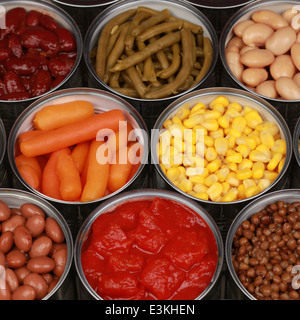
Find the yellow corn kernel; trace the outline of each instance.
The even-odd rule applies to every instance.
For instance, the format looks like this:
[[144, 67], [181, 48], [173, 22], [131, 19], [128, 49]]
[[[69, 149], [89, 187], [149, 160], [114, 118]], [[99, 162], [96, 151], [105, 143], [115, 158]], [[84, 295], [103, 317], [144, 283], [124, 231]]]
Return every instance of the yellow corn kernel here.
[[256, 186], [256, 183], [254, 179], [244, 179], [246, 180], [242, 180], [244, 181], [242, 182], [245, 187], [245, 189], [250, 188], [248, 187]]
[[277, 172], [280, 173], [284, 165], [286, 159], [284, 156], [280, 162], [279, 161]]
[[196, 183], [193, 188], [193, 191], [196, 193], [202, 193], [207, 191], [208, 187], [206, 186], [202, 183]]
[[263, 177], [264, 179], [268, 179], [272, 181], [273, 181], [277, 178], [278, 174], [278, 173], [273, 171], [265, 170]]
[[225, 156], [228, 149], [228, 139], [227, 139], [223, 137], [217, 137], [219, 138], [215, 138], [214, 143], [215, 150], [218, 155], [220, 155]]
[[237, 200], [238, 190], [236, 188], [232, 188], [221, 198], [221, 202], [228, 202], [235, 201]]
[[183, 125], [182, 121], [180, 119], [176, 114], [172, 119], [173, 124], [177, 124], [181, 126]]
[[251, 111], [246, 113], [244, 116], [248, 126], [251, 128], [256, 128], [259, 124], [263, 122], [263, 121], [261, 117], [258, 112], [259, 111], [253, 110]]
[[196, 193], [195, 192], [194, 197], [198, 198], [202, 200], [209, 200], [208, 194], [205, 192], [201, 192], [203, 193]]
[[269, 171], [273, 171], [277, 167], [279, 163], [282, 159], [283, 155], [280, 153], [275, 153], [270, 162], [268, 163], [267, 168]]
[[206, 168], [200, 166], [196, 166], [194, 167], [190, 167], [186, 168], [186, 176], [190, 177], [195, 176], [203, 176], [205, 174], [205, 170]]
[[249, 127], [248, 128], [247, 124], [244, 130], [245, 135], [247, 136], [253, 132], [253, 129]]
[[164, 128], [169, 129], [173, 123], [172, 120], [168, 119], [169, 120], [165, 120], [165, 122], [163, 124]]
[[227, 108], [227, 110], [226, 110], [224, 115], [228, 115], [231, 119], [233, 119], [237, 117], [241, 116], [241, 113], [239, 112], [234, 108]]
[[284, 155], [286, 154], [286, 144], [285, 140], [281, 139], [277, 139], [274, 144], [271, 148], [271, 151], [275, 153], [280, 153]]
[[237, 187], [238, 193], [238, 195], [237, 195], [239, 199], [244, 199], [245, 197], [245, 186], [242, 184]]
[[209, 103], [209, 107], [212, 107], [216, 104], [221, 104], [225, 106], [226, 108], [229, 104], [229, 100], [226, 97], [222, 96], [218, 96], [218, 97], [214, 99], [214, 100]]
[[181, 181], [186, 178], [186, 171], [185, 167], [181, 166], [180, 165], [177, 169], [179, 170], [179, 175], [177, 180], [180, 182]]
[[193, 183], [187, 179], [185, 178], [181, 180], [178, 186], [178, 188], [185, 192], [189, 192], [193, 190]]
[[185, 152], [184, 150], [185, 154], [189, 155], [187, 154], [196, 154], [196, 145], [191, 144], [187, 142], [185, 142]]
[[261, 192], [260, 188], [257, 186], [252, 186], [250, 187], [245, 189], [245, 194], [246, 198], [249, 198], [256, 195]]
[[257, 184], [257, 185], [260, 189], [262, 191], [266, 189], [271, 183], [271, 181], [267, 179], [260, 179]]
[[264, 144], [261, 144], [257, 146], [256, 149], [256, 150], [261, 152], [265, 154], [271, 158], [272, 156], [272, 154], [268, 146]]
[[273, 135], [271, 133], [264, 131], [260, 133], [260, 137], [261, 143], [268, 146], [270, 150], [272, 148], [275, 142]]
[[167, 172], [167, 170], [163, 164], [160, 164], [160, 166], [164, 174], [168, 173]]
[[171, 144], [175, 147], [173, 148], [175, 148], [179, 151], [177, 152], [184, 152], [186, 149], [185, 143], [180, 139], [176, 137], [172, 140]]
[[236, 137], [232, 136], [231, 135], [228, 139], [228, 148], [233, 149], [234, 149], [234, 148], [236, 144]]
[[264, 153], [260, 151], [256, 150], [252, 150], [249, 155], [249, 159], [254, 162], [261, 161], [259, 162], [268, 163], [271, 159], [271, 157]]
[[236, 138], [236, 144], [238, 145], [243, 144], [249, 146], [251, 150], [254, 150], [256, 148], [257, 144], [255, 138], [251, 137], [248, 137], [243, 135], [243, 136]]
[[171, 168], [166, 171], [166, 175], [168, 179], [172, 182], [178, 180], [178, 179], [180, 175], [180, 171], [177, 167], [173, 167]]
[[241, 180], [250, 179], [252, 176], [252, 170], [247, 168], [245, 168], [243, 169], [237, 170], [236, 173], [237, 178]]
[[222, 114], [221, 115], [225, 112], [225, 106], [222, 104], [218, 103], [216, 104], [215, 104], [211, 107], [213, 111], [214, 110], [218, 111]]
[[215, 119], [219, 119], [221, 117], [221, 113], [219, 111], [215, 110], [207, 110], [203, 115], [204, 119], [206, 120]]
[[255, 132], [253, 132], [247, 137], [254, 139], [256, 143], [256, 145], [260, 145], [261, 144], [261, 140], [259, 136], [260, 135], [256, 135]]
[[214, 141], [212, 137], [210, 136], [204, 136], [204, 144], [208, 147], [212, 147], [214, 145]]
[[210, 162], [215, 160], [217, 157], [218, 156], [217, 153], [214, 148], [210, 147], [206, 149], [205, 159]]
[[196, 137], [196, 142], [200, 140], [198, 139], [203, 139], [204, 136], [208, 135], [208, 133], [207, 129], [202, 126], [198, 124], [194, 127], [193, 128], [194, 133], [195, 131]]
[[184, 126], [177, 123], [175, 123], [170, 126], [168, 130], [170, 134], [174, 137], [176, 137], [182, 139], [183, 139], [184, 135], [185, 126], [184, 128]]
[[247, 169], [252, 169], [253, 165], [253, 162], [249, 159], [243, 159], [243, 160], [238, 166], [238, 170]]
[[243, 159], [243, 158], [242, 154], [239, 153], [232, 150], [228, 150], [226, 154], [226, 160], [229, 162], [237, 163], [241, 163]]
[[214, 139], [219, 138], [223, 138], [224, 136], [224, 130], [221, 128], [219, 128], [219, 129], [215, 131], [211, 131], [209, 134], [209, 136], [213, 138]]
[[191, 112], [189, 117], [193, 117], [197, 115], [203, 115], [206, 111], [206, 109], [199, 109], [199, 110], [192, 113]]
[[252, 177], [255, 179], [261, 179], [263, 177], [265, 169], [265, 166], [263, 162], [259, 161], [258, 161], [254, 163], [252, 169]]
[[201, 109], [206, 109], [206, 106], [202, 103], [197, 103], [191, 110], [191, 114], [195, 113], [196, 112]]
[[242, 105], [236, 102], [232, 102], [234, 103], [230, 103], [228, 106], [228, 108], [233, 108], [237, 110], [239, 112], [241, 112], [243, 108]]
[[261, 132], [268, 132], [272, 134], [274, 136], [279, 133], [279, 129], [277, 125], [274, 123], [270, 121], [263, 121], [261, 124], [256, 127], [256, 131], [257, 130]]
[[225, 168], [222, 168], [216, 171], [215, 173], [217, 176], [218, 177], [218, 181], [223, 182], [224, 182], [230, 171], [229, 168], [223, 167]]
[[202, 114], [196, 114], [198, 115], [190, 116], [187, 120], [186, 118], [183, 122], [183, 124], [185, 127], [190, 129], [203, 122], [204, 118]]
[[241, 112], [243, 115], [251, 111], [256, 111], [254, 108], [247, 105], [246, 105], [244, 106], [243, 107], [243, 108]]
[[241, 136], [242, 135], [241, 132], [236, 129], [232, 128], [228, 133], [228, 136], [231, 136], [237, 138]]
[[204, 184], [208, 187], [209, 187], [218, 181], [218, 179], [216, 175], [214, 174], [210, 174], [209, 176], [205, 178]]
[[230, 124], [230, 116], [228, 115], [224, 115], [222, 116], [218, 119], [218, 123], [221, 127], [225, 129], [228, 128], [229, 128]]
[[208, 191], [206, 191], [209, 197], [212, 201], [216, 201], [216, 200], [221, 194], [223, 189], [221, 184], [218, 182], [217, 182], [213, 184], [206, 190]]
[[214, 160], [207, 164], [206, 168], [208, 169], [210, 173], [214, 173], [215, 172], [220, 168], [221, 164], [221, 159], [218, 159], [218, 158]]
[[184, 132], [184, 136], [183, 138], [185, 143], [187, 143], [191, 145], [192, 145], [196, 144], [197, 140], [196, 131], [192, 130], [185, 130]]
[[219, 129], [219, 125], [217, 120], [213, 119], [207, 119], [209, 120], [205, 120], [201, 122], [202, 126], [206, 128], [209, 131], [217, 131]]
[[241, 144], [237, 146], [235, 150], [241, 154], [242, 154], [243, 158], [247, 158], [249, 155], [251, 151], [251, 149], [248, 145], [242, 144]]
[[188, 118], [191, 112], [188, 108], [185, 108], [183, 107], [181, 108], [177, 111], [176, 116], [182, 121]]
[[229, 191], [231, 187], [229, 183], [225, 181], [225, 182], [220, 183], [222, 184], [223, 191], [222, 192], [224, 195]]
[[241, 116], [237, 116], [233, 121], [232, 124], [232, 128], [237, 130], [241, 133], [243, 133], [246, 127], [246, 122], [245, 118]]
[[237, 187], [239, 186], [241, 182], [237, 177], [235, 172], [230, 172], [227, 176], [225, 181], [228, 183], [229, 183], [230, 186]]

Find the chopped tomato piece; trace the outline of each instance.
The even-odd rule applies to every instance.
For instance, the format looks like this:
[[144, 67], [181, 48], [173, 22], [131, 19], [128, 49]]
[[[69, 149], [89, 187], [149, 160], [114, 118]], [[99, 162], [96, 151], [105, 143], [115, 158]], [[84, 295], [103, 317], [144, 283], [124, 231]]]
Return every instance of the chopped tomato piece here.
[[143, 256], [134, 254], [122, 253], [113, 253], [108, 259], [108, 261], [107, 265], [108, 269], [113, 271], [116, 272], [126, 271], [133, 272], [141, 271], [145, 263], [145, 260]]

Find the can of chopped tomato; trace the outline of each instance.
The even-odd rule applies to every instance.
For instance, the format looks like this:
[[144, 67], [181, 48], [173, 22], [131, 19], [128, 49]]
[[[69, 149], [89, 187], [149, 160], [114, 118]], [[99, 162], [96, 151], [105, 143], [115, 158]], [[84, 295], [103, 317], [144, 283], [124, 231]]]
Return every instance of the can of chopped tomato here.
[[103, 203], [90, 214], [81, 227], [76, 238], [74, 259], [78, 277], [79, 290], [82, 299], [95, 299], [99, 300], [114, 299], [149, 299], [170, 300], [174, 299], [195, 300], [205, 299], [214, 293], [223, 263], [223, 242], [218, 228], [214, 221], [206, 211], [196, 203], [183, 196], [164, 190], [148, 189], [127, 192], [119, 195]]
[[3, 122], [0, 117], [0, 186], [3, 187], [8, 187], [7, 183], [8, 177], [7, 177], [6, 158], [6, 147], [7, 143], [6, 138], [6, 131]]
[[[12, 286], [8, 286], [0, 287], [1, 291], [1, 295], [13, 300], [17, 299], [54, 300], [63, 299], [68, 300], [72, 300], [76, 299], [76, 293], [74, 277], [71, 273], [71, 269], [73, 258], [73, 237], [70, 229], [66, 221], [59, 211], [48, 202], [35, 195], [28, 192], [16, 189], [0, 189], [1, 221], [3, 240], [5, 234], [14, 233], [14, 242], [9, 247], [2, 242], [2, 251], [0, 253], [3, 257], [5, 252], [6, 263], [2, 277], [10, 277], [10, 279], [18, 279], [17, 284], [12, 280]], [[15, 253], [20, 259], [13, 259]]]

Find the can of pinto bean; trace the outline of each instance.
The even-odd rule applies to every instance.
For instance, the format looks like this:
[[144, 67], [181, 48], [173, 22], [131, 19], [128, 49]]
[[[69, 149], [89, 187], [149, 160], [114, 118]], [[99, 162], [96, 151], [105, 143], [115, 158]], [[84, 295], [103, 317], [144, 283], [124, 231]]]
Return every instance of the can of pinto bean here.
[[[74, 258], [80, 295], [80, 299], [95, 300], [115, 299], [119, 298], [128, 299], [133, 297], [140, 299], [158, 297], [162, 300], [175, 299], [195, 300], [206, 299], [220, 299], [219, 282], [219, 278], [223, 264], [223, 241], [219, 230], [215, 222], [205, 210], [195, 202], [183, 196], [170, 191], [154, 189], [135, 190], [118, 195], [108, 200], [96, 208], [83, 223], [76, 238], [74, 252]], [[195, 250], [195, 262], [185, 258], [181, 259], [183, 254]], [[110, 266], [109, 273], [100, 271], [106, 263]], [[201, 254], [203, 244], [208, 246], [205, 250], [205, 255]], [[156, 267], [159, 271], [152, 273]], [[99, 278], [99, 272], [104, 274]], [[115, 236], [120, 240], [114, 241]], [[199, 285], [198, 280], [204, 282]], [[171, 279], [171, 283], [165, 285]], [[96, 240], [97, 244], [92, 242]]]
[[300, 225], [300, 189], [286, 189], [277, 191], [264, 195], [253, 201], [240, 211], [228, 231], [225, 247], [225, 255], [229, 271], [235, 284], [243, 294], [243, 298], [254, 300], [282, 300], [299, 299], [299, 282], [300, 254], [299, 239], [300, 235], [299, 231]]
[[[71, 267], [73, 259], [73, 239], [69, 226], [58, 210], [49, 203], [41, 198], [26, 191], [15, 189], [0, 189], [1, 221], [2, 230], [1, 240], [1, 261], [7, 262], [4, 270], [5, 276], [9, 277], [11, 285], [1, 289], [1, 294], [6, 291], [6, 298], [13, 299], [25, 299], [29, 298], [41, 300], [71, 300], [76, 299], [76, 293], [74, 278], [71, 274]], [[4, 237], [9, 234], [13, 234], [15, 240], [9, 248], [5, 245]], [[14, 261], [13, 256], [17, 252], [20, 259]], [[26, 249], [22, 247], [21, 243], [26, 244]], [[27, 291], [28, 297], [23, 296]]]
[[6, 157], [5, 159], [6, 153], [6, 147], [7, 143], [6, 138], [6, 133], [5, 128], [3, 122], [0, 117], [0, 187], [9, 187], [5, 184], [7, 184], [7, 179], [8, 179], [7, 175], [6, 162]]

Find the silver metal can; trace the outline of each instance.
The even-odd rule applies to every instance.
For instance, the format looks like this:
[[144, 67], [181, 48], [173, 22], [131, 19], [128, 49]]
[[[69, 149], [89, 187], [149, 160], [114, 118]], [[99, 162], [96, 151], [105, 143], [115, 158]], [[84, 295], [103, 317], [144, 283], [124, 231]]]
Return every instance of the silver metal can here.
[[76, 8], [91, 8], [107, 6], [112, 4], [118, 1], [119, 0], [107, 0], [109, 1], [101, 0], [52, 0], [55, 2], [59, 4], [60, 4]]
[[71, 273], [71, 269], [73, 261], [73, 238], [69, 227], [64, 218], [56, 208], [54, 208], [51, 204], [37, 196], [30, 193], [26, 191], [15, 189], [7, 188], [9, 189], [2, 188], [0, 191], [0, 199], [6, 203], [10, 208], [18, 208], [25, 203], [30, 203], [35, 205], [39, 207], [44, 211], [46, 216], [54, 218], [59, 224], [64, 234], [68, 253], [67, 257], [67, 261], [65, 269], [59, 281], [50, 293], [45, 296], [42, 300], [71, 300], [76, 299], [76, 291], [74, 277]]
[[[157, 120], [151, 135], [151, 159], [158, 173], [156, 183], [156, 187], [164, 189], [169, 188], [174, 189], [178, 192], [196, 201], [199, 201], [203, 207], [207, 209], [210, 213], [217, 217], [226, 209], [225, 216], [230, 217], [234, 217], [240, 209], [246, 203], [267, 192], [284, 187], [288, 181], [288, 171], [292, 155], [292, 138], [288, 127], [284, 119], [274, 107], [264, 100], [254, 95], [242, 90], [229, 88], [223, 88], [214, 88], [198, 90], [178, 99], [167, 107]], [[200, 102], [206, 105], [219, 96], [224, 96], [231, 102], [235, 102], [239, 103], [243, 106], [247, 105], [257, 110], [261, 116], [263, 120], [267, 120], [277, 124], [279, 128], [281, 137], [286, 140], [286, 159], [283, 168], [274, 181], [266, 188], [263, 191], [252, 197], [236, 201], [226, 202], [210, 201], [202, 200], [186, 193], [173, 184], [167, 177], [160, 165], [158, 153], [158, 148], [159, 136], [163, 127], [164, 122], [168, 119], [172, 119], [181, 106], [189, 104], [190, 108]]]
[[210, 216], [203, 208], [196, 203], [182, 196], [170, 191], [154, 189], [146, 189], [142, 190], [136, 190], [118, 195], [106, 201], [95, 209], [82, 224], [75, 241], [74, 254], [74, 260], [78, 278], [78, 283], [80, 295], [80, 299], [87, 300], [102, 300], [102, 298], [92, 289], [85, 276], [82, 268], [81, 259], [81, 255], [82, 247], [92, 225], [99, 215], [112, 211], [116, 207], [126, 202], [141, 200], [152, 200], [156, 198], [171, 200], [184, 205], [196, 212], [207, 224], [210, 228], [215, 238], [218, 251], [218, 263], [213, 278], [208, 286], [196, 300], [204, 299], [213, 292], [213, 288], [215, 287], [221, 272], [223, 264], [223, 241], [219, 230], [213, 219]]
[[234, 268], [232, 260], [232, 251], [233, 239], [236, 232], [239, 227], [243, 221], [247, 220], [254, 214], [264, 209], [270, 204], [275, 203], [278, 201], [283, 201], [287, 203], [299, 202], [300, 196], [300, 189], [286, 189], [284, 190], [280, 190], [267, 194], [261, 196], [260, 198], [256, 199], [243, 208], [236, 217], [229, 228], [228, 233], [226, 240], [225, 247], [225, 255], [226, 263], [232, 278], [242, 294], [242, 298], [246, 298], [252, 300], [256, 300], [242, 284], [237, 275]]
[[294, 160], [294, 166], [293, 166], [295, 170], [292, 178], [293, 180], [293, 186], [298, 187], [296, 188], [300, 187], [300, 142], [300, 118], [299, 118], [296, 124], [293, 134], [293, 150], [295, 162]]
[[242, 1], [238, 0], [232, 0], [224, 2], [225, 1], [220, 0], [216, 0], [212, 1], [208, 0], [183, 0], [194, 5], [198, 7], [204, 8], [215, 9], [228, 9], [240, 7], [245, 5], [253, 1], [254, 0], [246, 0]]
[[299, 103], [299, 100], [293, 100], [275, 99], [260, 95], [260, 94], [250, 89], [235, 77], [229, 67], [225, 55], [225, 51], [228, 43], [234, 35], [233, 30], [234, 26], [243, 21], [251, 18], [252, 14], [260, 10], [270, 10], [281, 14], [288, 9], [299, 6], [299, 1], [293, 0], [258, 0], [260, 1], [255, 1], [239, 9], [228, 21], [221, 33], [219, 44], [220, 57], [224, 68], [229, 76], [226, 80], [225, 86], [242, 88], [270, 102], [275, 107], [276, 107], [285, 118], [290, 125], [290, 129], [293, 131], [296, 122], [300, 115], [299, 107], [298, 109], [295, 103]]
[[7, 143], [6, 138], [6, 131], [3, 122], [0, 117], [0, 187], [8, 187], [7, 182], [8, 177], [7, 177], [6, 158], [6, 147]]
[[[142, 118], [134, 108], [128, 103], [122, 99], [110, 93], [96, 89], [86, 88], [71, 88], [52, 93], [36, 101], [25, 110], [19, 117], [14, 124], [9, 136], [7, 150], [9, 163], [16, 178], [15, 181], [17, 187], [22, 186], [41, 197], [42, 197], [49, 201], [65, 205], [80, 205], [82, 204], [87, 205], [103, 201], [130, 187], [133, 188], [140, 188], [146, 180], [145, 177], [146, 172], [145, 165], [148, 161], [148, 141], [149, 141], [147, 128]], [[77, 100], [83, 100], [91, 102], [93, 105], [96, 113], [100, 113], [114, 109], [118, 109], [122, 111], [125, 117], [125, 120], [132, 124], [139, 142], [145, 146], [142, 162], [134, 176], [121, 188], [117, 191], [106, 196], [100, 199], [84, 203], [80, 202], [69, 202], [50, 198], [33, 188], [23, 179], [18, 170], [14, 159], [15, 155], [18, 136], [23, 132], [33, 129], [33, 120], [37, 112], [48, 105], [58, 104], [66, 102], [76, 101]]]

